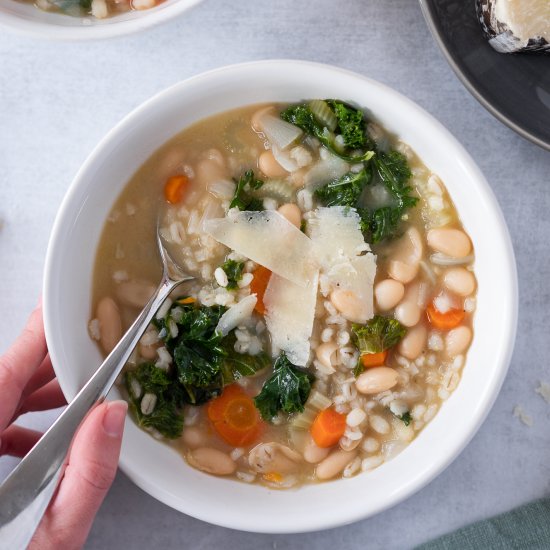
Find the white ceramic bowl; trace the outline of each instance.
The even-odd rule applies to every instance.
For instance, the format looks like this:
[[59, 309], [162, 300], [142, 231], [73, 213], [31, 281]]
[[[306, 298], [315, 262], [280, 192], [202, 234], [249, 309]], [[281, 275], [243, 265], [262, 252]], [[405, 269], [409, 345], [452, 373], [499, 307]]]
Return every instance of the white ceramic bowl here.
[[479, 285], [474, 338], [460, 384], [430, 424], [403, 453], [374, 471], [349, 479], [305, 486], [297, 490], [273, 491], [260, 486], [209, 476], [187, 466], [178, 454], [137, 428], [129, 418], [126, 424], [120, 467], [138, 486], [166, 504], [189, 515], [221, 526], [250, 531], [278, 533], [311, 531], [346, 524], [374, 514], [393, 505], [420, 489], [451, 463], [475, 434], [495, 399], [505, 375], [514, 343], [517, 312], [517, 281], [512, 247], [504, 219], [486, 180], [464, 149], [441, 124], [412, 102], [382, 84], [338, 68], [298, 61], [265, 61], [223, 68], [189, 79], [162, 92], [131, 113], [104, 138], [79, 171], [63, 203], [56, 220], [47, 255], [44, 294], [46, 333], [52, 360], [65, 396], [71, 400], [101, 361], [100, 353], [88, 334], [92, 266], [102, 226], [115, 199], [144, 160], [171, 137], [189, 125], [209, 115], [248, 104], [271, 101], [294, 101], [315, 97], [334, 97], [349, 100], [367, 108], [379, 122], [411, 145], [430, 169], [441, 176], [473, 241], [476, 254], [476, 273]]
[[104, 19], [74, 17], [53, 12], [47, 12], [36, 7], [30, 2], [25, 2], [14, 0], [1, 0], [0, 5], [0, 24], [22, 33], [48, 39], [73, 41], [82, 40], [103, 39], [137, 32], [166, 21], [184, 12], [202, 0], [166, 0], [154, 8], [136, 11], [131, 11]]

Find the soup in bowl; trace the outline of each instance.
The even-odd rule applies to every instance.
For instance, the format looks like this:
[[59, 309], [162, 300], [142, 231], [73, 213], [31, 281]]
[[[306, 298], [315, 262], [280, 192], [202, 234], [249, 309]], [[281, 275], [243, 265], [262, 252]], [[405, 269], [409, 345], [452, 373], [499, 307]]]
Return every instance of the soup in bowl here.
[[[73, 372], [66, 365], [82, 362], [82, 350], [100, 362], [143, 306], [161, 277], [155, 249], [155, 225], [159, 216], [161, 236], [176, 260], [195, 279], [184, 285], [158, 311], [114, 391], [131, 403], [120, 466], [141, 486], [168, 504], [202, 519], [230, 527], [262, 531], [301, 531], [332, 526], [372, 514], [408, 495], [439, 472], [471, 438], [495, 397], [506, 369], [515, 327], [516, 288], [512, 252], [499, 210], [481, 175], [454, 139], [418, 107], [379, 84], [337, 69], [298, 62], [270, 62], [226, 68], [188, 81], [161, 94], [128, 117], [102, 144], [83, 168], [58, 217], [48, 257], [45, 303], [48, 339], [60, 381], [69, 399], [94, 369], [93, 361]], [[61, 335], [60, 318], [72, 328], [70, 342]], [[73, 294], [58, 311], [60, 292]], [[325, 499], [343, 503], [337, 509], [322, 506]], [[253, 91], [246, 83], [258, 80], [264, 86]], [[490, 307], [499, 307], [502, 314], [495, 320]], [[487, 339], [495, 343], [487, 356]]]

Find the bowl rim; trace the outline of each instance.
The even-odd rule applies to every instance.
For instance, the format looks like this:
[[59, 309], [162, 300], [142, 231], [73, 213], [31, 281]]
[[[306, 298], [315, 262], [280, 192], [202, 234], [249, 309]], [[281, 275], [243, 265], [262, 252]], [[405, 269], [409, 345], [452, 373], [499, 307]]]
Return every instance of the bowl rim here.
[[[462, 146], [444, 126], [416, 103], [389, 87], [358, 73], [330, 65], [300, 60], [282, 59], [257, 61], [226, 66], [208, 71], [179, 82], [156, 94], [129, 113], [105, 135], [92, 151], [77, 173], [63, 200], [55, 220], [46, 255], [44, 285], [44, 315], [46, 335], [53, 362], [56, 366], [58, 356], [52, 331], [50, 293], [52, 286], [52, 275], [59, 237], [65, 230], [65, 220], [76, 197], [80, 181], [109, 148], [110, 144], [118, 135], [122, 135], [153, 106], [192, 83], [216, 79], [224, 74], [268, 66], [273, 70], [300, 67], [329, 72], [335, 76], [341, 75], [358, 80], [400, 100], [427, 120], [445, 136], [452, 148], [454, 154], [472, 175], [476, 185], [476, 189], [491, 206], [505, 255], [506, 271], [500, 274], [505, 281], [506, 299], [503, 309], [507, 318], [502, 348], [483, 394], [481, 402], [476, 403], [475, 414], [462, 438], [454, 438], [446, 451], [439, 456], [412, 481], [385, 497], [379, 505], [370, 510], [359, 507], [353, 512], [333, 514], [331, 518], [323, 517], [303, 525], [288, 526], [282, 523], [266, 522], [260, 525], [253, 525], [245, 518], [227, 520], [222, 517], [214, 518], [203, 510], [197, 511], [185, 506], [173, 495], [158, 487], [121, 455], [120, 468], [133, 482], [152, 496], [175, 509], [207, 522], [229, 528], [252, 532], [276, 534], [308, 532], [341, 526], [372, 516], [393, 506], [414, 494], [440, 474], [463, 450], [477, 432], [497, 398], [509, 366], [514, 346], [517, 326], [518, 302], [517, 272], [512, 244], [507, 226], [495, 196], [480, 170]], [[74, 395], [60, 378], [60, 386], [69, 399]]]
[[[146, 29], [163, 23], [194, 7], [204, 0], [178, 0], [168, 3], [159, 5], [152, 8], [137, 12], [137, 16], [131, 19], [117, 20], [117, 16], [103, 20], [99, 23], [87, 25], [61, 25], [41, 20], [37, 18], [27, 18], [0, 9], [0, 26], [19, 34], [51, 41], [72, 42], [108, 39], [140, 32]], [[67, 15], [60, 14], [60, 16], [76, 19], [86, 19]], [[33, 6], [36, 11], [41, 12], [40, 8]]]

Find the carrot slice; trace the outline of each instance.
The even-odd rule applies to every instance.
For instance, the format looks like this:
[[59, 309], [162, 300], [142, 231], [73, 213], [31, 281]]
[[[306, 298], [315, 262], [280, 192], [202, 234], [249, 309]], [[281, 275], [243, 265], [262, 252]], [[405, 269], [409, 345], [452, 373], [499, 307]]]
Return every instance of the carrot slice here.
[[366, 368], [371, 367], [384, 366], [388, 353], [387, 349], [383, 351], [376, 353], [367, 353], [361, 355], [361, 361], [362, 365]]
[[284, 479], [282, 474], [281, 474], [277, 472], [268, 472], [263, 475], [264, 480], [269, 482], [276, 483], [280, 483]]
[[261, 420], [253, 401], [238, 384], [233, 384], [225, 388], [220, 396], [209, 403], [207, 413], [214, 428], [221, 438], [229, 444], [236, 447], [249, 445], [261, 435], [264, 425]]
[[257, 302], [254, 309], [259, 313], [263, 315], [265, 314], [266, 310], [263, 300], [264, 295], [272, 273], [270, 270], [260, 265], [253, 273], [253, 278], [250, 284], [250, 292], [257, 294]]
[[458, 326], [463, 320], [465, 316], [465, 312], [462, 310], [453, 308], [444, 313], [440, 312], [433, 303], [428, 305], [426, 312], [428, 319], [432, 326], [440, 330], [449, 330]]
[[310, 431], [313, 439], [317, 445], [322, 448], [327, 448], [337, 444], [344, 433], [346, 428], [346, 416], [337, 412], [331, 408], [320, 411], [312, 424]]
[[164, 192], [165, 198], [169, 203], [174, 204], [178, 203], [182, 200], [185, 188], [189, 182], [188, 178], [184, 175], [177, 175], [169, 178], [166, 183], [164, 188]]
[[196, 302], [196, 299], [193, 297], [189, 296], [178, 300], [176, 300], [176, 303], [184, 305], [187, 305], [192, 304]]

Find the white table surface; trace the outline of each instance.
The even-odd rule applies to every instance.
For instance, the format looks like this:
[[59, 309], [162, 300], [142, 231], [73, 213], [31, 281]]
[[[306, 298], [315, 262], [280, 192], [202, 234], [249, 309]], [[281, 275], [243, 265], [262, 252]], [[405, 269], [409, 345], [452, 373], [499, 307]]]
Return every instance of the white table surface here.
[[[550, 262], [546, 259], [550, 250], [550, 154], [519, 137], [487, 113], [468, 93], [449, 68], [430, 35], [417, 3], [412, 0], [319, 0], [312, 2], [249, 0], [208, 0], [173, 22], [135, 36], [95, 43], [65, 44], [28, 39], [0, 29], [0, 241], [0, 351], [4, 351], [22, 327], [40, 292], [45, 251], [54, 216], [75, 172], [100, 138], [123, 116], [153, 94], [182, 79], [225, 64], [267, 58], [301, 58], [340, 65], [380, 80], [412, 98], [449, 128], [475, 159], [491, 183], [509, 224], [518, 261], [520, 288], [519, 331], [513, 360], [504, 387], [490, 415], [470, 445], [449, 468], [426, 488], [393, 509], [348, 527], [304, 535], [273, 536], [242, 533], [212, 526], [171, 510], [136, 487], [120, 472], [97, 518], [87, 545], [91, 549], [128, 548], [156, 548], [301, 549], [408, 548], [468, 523], [509, 509], [550, 492], [550, 407], [533, 391], [541, 378], [549, 380]], [[518, 402], [534, 419], [534, 427], [528, 428], [511, 415]], [[22, 420], [28, 425], [45, 428], [54, 414], [31, 414]], [[0, 460], [0, 479], [16, 462], [5, 457]]]

